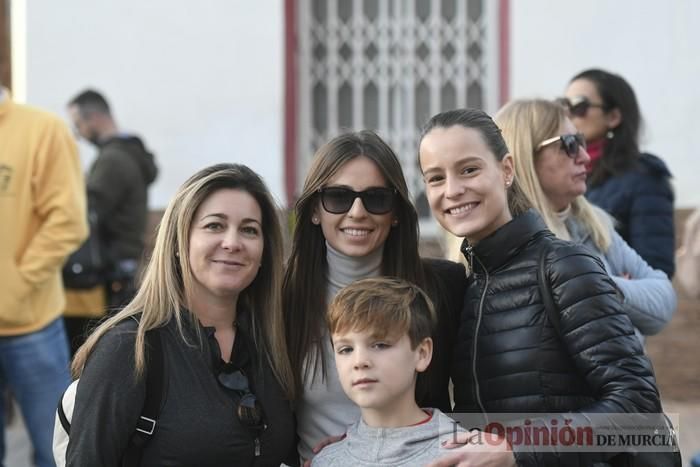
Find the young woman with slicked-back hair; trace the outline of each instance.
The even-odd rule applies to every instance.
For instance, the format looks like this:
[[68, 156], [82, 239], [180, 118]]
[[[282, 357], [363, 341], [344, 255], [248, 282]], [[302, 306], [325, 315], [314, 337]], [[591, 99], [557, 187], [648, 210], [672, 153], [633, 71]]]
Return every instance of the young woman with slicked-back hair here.
[[[645, 355], [628, 316], [622, 309], [617, 289], [597, 256], [587, 248], [555, 238], [532, 205], [519, 180], [513, 158], [499, 128], [487, 114], [477, 109], [458, 109], [434, 115], [425, 125], [419, 147], [419, 159], [431, 211], [440, 224], [454, 235], [465, 238], [461, 249], [469, 264], [470, 274], [459, 324], [451, 374], [454, 384], [455, 412], [482, 413], [486, 423], [503, 420], [503, 414], [547, 413], [536, 423], [546, 428], [572, 423], [576, 427], [614, 423], [607, 415], [592, 421], [590, 414], [629, 413], [658, 413], [661, 408], [651, 363]], [[505, 442], [454, 449], [435, 465], [490, 465], [504, 467], [549, 465], [576, 466], [604, 465], [615, 453], [572, 452], [529, 444], [511, 438], [512, 446]]]

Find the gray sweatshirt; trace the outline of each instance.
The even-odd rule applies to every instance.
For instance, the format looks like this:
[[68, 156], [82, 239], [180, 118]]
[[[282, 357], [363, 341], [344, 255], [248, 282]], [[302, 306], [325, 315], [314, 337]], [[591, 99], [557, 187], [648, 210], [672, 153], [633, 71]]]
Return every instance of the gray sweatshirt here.
[[460, 432], [466, 431], [450, 418], [437, 409], [425, 409], [432, 411], [433, 415], [429, 421], [419, 425], [397, 428], [371, 428], [361, 420], [350, 427], [345, 438], [341, 441], [327, 446], [312, 460], [312, 467], [342, 467], [409, 466], [414, 467], [423, 466], [446, 455], [450, 454], [450, 450], [442, 448], [442, 442], [452, 439], [456, 430]]

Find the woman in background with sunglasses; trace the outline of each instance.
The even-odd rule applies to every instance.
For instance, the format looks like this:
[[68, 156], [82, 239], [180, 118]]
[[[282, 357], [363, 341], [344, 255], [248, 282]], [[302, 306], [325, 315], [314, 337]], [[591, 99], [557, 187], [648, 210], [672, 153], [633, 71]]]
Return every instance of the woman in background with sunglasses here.
[[674, 196], [670, 182], [671, 175], [665, 163], [659, 157], [639, 151], [639, 136], [642, 118], [634, 91], [622, 77], [600, 69], [590, 69], [577, 74], [569, 83], [565, 98], [560, 101], [568, 108], [573, 123], [586, 138], [590, 157], [587, 198], [611, 214], [617, 222], [616, 227], [623, 239], [652, 267], [664, 271], [670, 279], [675, 271], [674, 256]]
[[[138, 428], [154, 431], [143, 447], [140, 459], [129, 465], [160, 466], [277, 466], [291, 455], [294, 460], [294, 425], [290, 402], [293, 396], [291, 370], [287, 356], [280, 293], [283, 274], [281, 233], [274, 201], [260, 177], [244, 165], [220, 164], [201, 170], [182, 185], [167, 208], [158, 229], [155, 246], [138, 293], [127, 307], [101, 324], [79, 350], [72, 365], [74, 373], [79, 379], [67, 453], [67, 466], [121, 466], [126, 453], [133, 462], [134, 450], [132, 438]], [[148, 367], [154, 352], [152, 333], [159, 333], [163, 367], [161, 404], [154, 424], [144, 428], [140, 419], [147, 390], [145, 374], [160, 368]]]
[[357, 280], [382, 275], [400, 277], [424, 288], [436, 305], [439, 320], [432, 363], [417, 389], [418, 401], [423, 405], [449, 411], [451, 407], [448, 390], [450, 352], [456, 325], [456, 313], [461, 307], [465, 281], [464, 266], [442, 260], [421, 260], [418, 251], [418, 220], [399, 161], [390, 147], [375, 133], [366, 130], [341, 135], [324, 144], [316, 153], [295, 208], [296, 222], [292, 248], [284, 281], [283, 298], [291, 360], [298, 399], [297, 414], [300, 457], [309, 461], [328, 438], [342, 436], [348, 427], [360, 418], [360, 410], [345, 394], [340, 385], [325, 321], [327, 306], [339, 289]]
[[[425, 125], [419, 145], [419, 158], [429, 204], [434, 217], [446, 230], [465, 239], [462, 248], [471, 270], [461, 315], [452, 368], [456, 412], [482, 413], [489, 424], [508, 414], [548, 413], [532, 425], [591, 427], [596, 430], [602, 419], [590, 420], [589, 413], [658, 413], [661, 409], [651, 362], [647, 359], [628, 316], [623, 312], [615, 287], [597, 257], [585, 247], [555, 238], [532, 206], [516, 176], [514, 162], [496, 123], [479, 109], [459, 109], [436, 114]], [[475, 445], [447, 444], [455, 450], [431, 466], [471, 465], [518, 466], [560, 465], [571, 466], [602, 465], [614, 453], [562, 452], [555, 446], [537, 447], [513, 435], [512, 453], [506, 442]], [[545, 302], [545, 286], [552, 298], [550, 312], [557, 313], [557, 324], [551, 323]]]
[[623, 307], [636, 328], [638, 336], [643, 343], [643, 335], [652, 335], [661, 331], [671, 319], [676, 307], [676, 295], [669, 279], [663, 271], [653, 269], [618, 235], [608, 214], [588, 202], [583, 195], [586, 191], [586, 166], [590, 160], [583, 137], [566, 115], [566, 111], [558, 104], [543, 100], [517, 100], [508, 104], [495, 115], [495, 122], [501, 128], [504, 139], [514, 156], [515, 172], [525, 193], [542, 216], [549, 230], [560, 238], [582, 244], [596, 251], [625, 297]]

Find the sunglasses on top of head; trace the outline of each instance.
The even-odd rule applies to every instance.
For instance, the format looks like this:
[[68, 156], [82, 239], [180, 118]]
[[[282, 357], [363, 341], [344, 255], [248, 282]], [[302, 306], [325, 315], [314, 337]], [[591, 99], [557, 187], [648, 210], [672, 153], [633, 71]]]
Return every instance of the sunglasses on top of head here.
[[360, 198], [366, 211], [372, 214], [379, 215], [386, 214], [392, 211], [397, 190], [383, 187], [370, 188], [359, 192], [345, 187], [325, 187], [318, 190], [324, 210], [332, 214], [343, 214], [349, 211], [354, 203], [355, 199]]
[[584, 136], [580, 133], [575, 134], [566, 134], [557, 136], [544, 140], [538, 145], [536, 149], [539, 150], [548, 145], [561, 140], [561, 147], [569, 158], [575, 159], [579, 153], [579, 148], [586, 149], [586, 144]]
[[264, 416], [262, 408], [255, 395], [250, 391], [248, 379], [243, 370], [239, 369], [231, 372], [219, 372], [217, 375], [218, 382], [224, 387], [234, 392], [238, 398], [238, 403], [236, 409], [236, 414], [241, 424], [253, 430], [260, 431], [265, 429], [266, 425], [264, 421]]
[[568, 112], [570, 116], [579, 117], [585, 117], [590, 108], [600, 108], [605, 111], [609, 110], [607, 106], [603, 104], [592, 103], [586, 96], [577, 96], [570, 99], [565, 97], [557, 98], [556, 102], [563, 106]]

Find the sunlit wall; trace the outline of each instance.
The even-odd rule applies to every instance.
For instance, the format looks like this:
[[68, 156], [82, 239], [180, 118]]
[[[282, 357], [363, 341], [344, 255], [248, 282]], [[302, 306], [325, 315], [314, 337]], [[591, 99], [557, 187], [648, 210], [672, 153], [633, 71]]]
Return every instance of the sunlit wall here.
[[[166, 0], [70, 1], [32, 0], [26, 2], [26, 101], [50, 109], [66, 117], [65, 104], [76, 93], [87, 86], [93, 86], [107, 94], [120, 127], [141, 134], [156, 154], [162, 172], [151, 191], [151, 206], [157, 208], [165, 206], [177, 187], [197, 169], [218, 162], [243, 162], [260, 173], [278, 197], [283, 195], [282, 177], [283, 5], [280, 1], [206, 0], [191, 2]], [[94, 149], [81, 143], [81, 150], [85, 165], [94, 157]]]
[[698, 111], [700, 107], [700, 61], [697, 56], [700, 45], [700, 2], [693, 0], [675, 0], [664, 2], [653, 0], [511, 0], [511, 97], [550, 97], [561, 95], [569, 79], [578, 72], [590, 67], [601, 67], [623, 75], [632, 85], [640, 102], [646, 125], [641, 147], [660, 156], [668, 163], [674, 176], [678, 207], [700, 206], [700, 189], [697, 184], [700, 161], [696, 136], [700, 134]]

